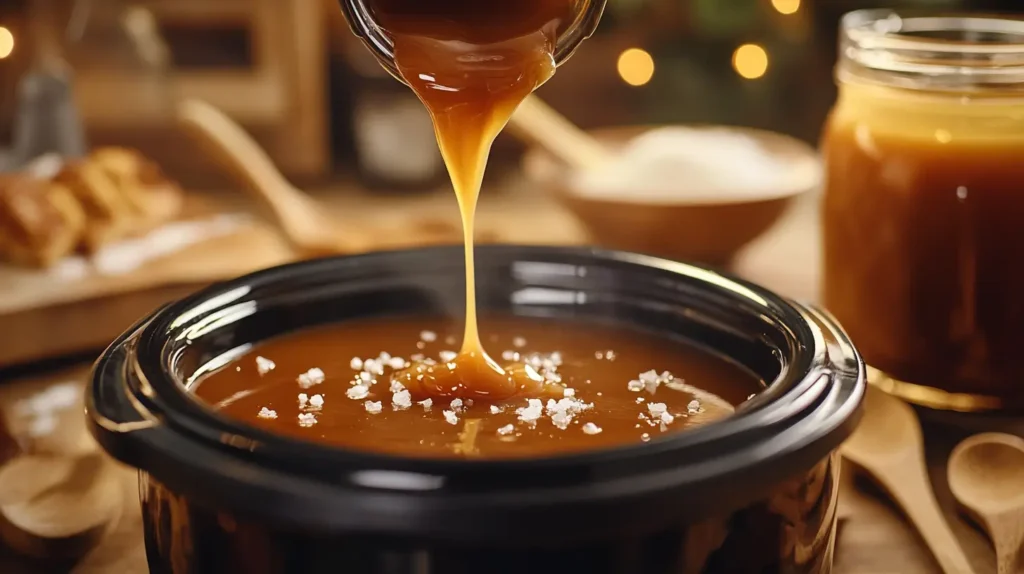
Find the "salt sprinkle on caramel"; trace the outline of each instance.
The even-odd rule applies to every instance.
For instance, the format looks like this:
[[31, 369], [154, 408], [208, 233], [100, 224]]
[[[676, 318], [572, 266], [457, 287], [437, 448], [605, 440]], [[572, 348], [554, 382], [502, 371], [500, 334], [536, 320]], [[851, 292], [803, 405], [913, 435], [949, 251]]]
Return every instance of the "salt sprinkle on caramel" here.
[[392, 405], [395, 410], [406, 410], [412, 406], [411, 393], [407, 390], [402, 390], [393, 394], [392, 401]]
[[322, 395], [317, 394], [310, 397], [309, 402], [311, 408], [318, 410], [322, 408], [324, 404], [324, 400]]
[[349, 388], [346, 392], [347, 397], [354, 400], [361, 400], [366, 398], [369, 394], [369, 387], [362, 385], [357, 385]]
[[276, 364], [272, 360], [265, 358], [261, 356], [257, 356], [255, 360], [257, 368], [258, 374], [262, 376], [276, 368]]
[[310, 369], [305, 373], [299, 375], [297, 379], [298, 383], [304, 390], [321, 383], [325, 380], [325, 373], [320, 369], [315, 367]]
[[277, 419], [278, 416], [276, 411], [270, 409], [266, 407], [263, 407], [258, 414], [258, 417], [264, 419]]

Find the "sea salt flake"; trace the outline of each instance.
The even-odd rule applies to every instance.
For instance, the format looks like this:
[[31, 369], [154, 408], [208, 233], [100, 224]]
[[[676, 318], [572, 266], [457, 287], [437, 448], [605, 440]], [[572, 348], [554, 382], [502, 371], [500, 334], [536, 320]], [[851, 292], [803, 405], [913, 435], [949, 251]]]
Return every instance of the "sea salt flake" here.
[[393, 394], [392, 401], [393, 408], [396, 410], [406, 410], [412, 406], [411, 394], [407, 389]]
[[347, 397], [353, 400], [361, 400], [366, 398], [369, 394], [369, 387], [362, 385], [357, 385], [349, 388], [346, 392]]
[[664, 425], [668, 425], [673, 423], [676, 417], [667, 412], [663, 412], [660, 417], [661, 421]]
[[382, 351], [378, 357], [378, 360], [382, 363], [389, 363], [392, 357], [389, 353]]
[[405, 389], [405, 387], [402, 383], [397, 380], [392, 380], [390, 386], [390, 392], [395, 393], [399, 392]]
[[645, 402], [645, 398], [643, 397], [637, 397], [636, 399], [636, 403], [639, 404]]
[[419, 353], [415, 354], [413, 354], [410, 358], [410, 360], [416, 362], [423, 361], [425, 357], [423, 354]]
[[321, 383], [325, 380], [325, 373], [319, 368], [310, 368], [306, 373], [298, 375], [297, 381], [304, 390]]
[[278, 417], [277, 412], [266, 407], [262, 407], [258, 414], [258, 417], [264, 419], [275, 419]]
[[501, 436], [506, 436], [511, 435], [514, 431], [514, 426], [511, 424], [507, 424], [497, 430], [497, 434]]
[[454, 360], [458, 356], [456, 352], [448, 350], [439, 352], [439, 358], [444, 362], [450, 362]]
[[502, 352], [502, 359], [506, 361], [517, 361], [519, 358], [519, 354], [515, 351], [510, 350], [506, 350]]
[[464, 405], [463, 400], [459, 398], [456, 398], [451, 401], [450, 406], [451, 410], [457, 413], [462, 412]]
[[570, 388], [566, 388], [564, 391], [564, 397], [575, 397], [575, 393], [576, 393], [575, 389]]
[[552, 415], [551, 418], [553, 424], [562, 430], [565, 430], [568, 426], [572, 419], [572, 415], [565, 411], [560, 411]]
[[379, 414], [383, 409], [382, 402], [378, 401], [367, 401], [364, 403], [364, 407], [367, 412], [371, 414]]
[[369, 383], [373, 381], [372, 375], [368, 372], [363, 372], [359, 373], [359, 376], [356, 382]]
[[666, 404], [662, 403], [651, 403], [647, 404], [649, 413], [652, 417], [657, 418], [661, 416], [662, 414], [667, 412], [667, 408]]
[[456, 425], [459, 419], [455, 412], [447, 410], [443, 411], [443, 415], [448, 423], [452, 425]]
[[310, 397], [309, 402], [310, 406], [316, 409], [321, 409], [324, 403], [324, 399], [322, 395], [317, 394]]
[[310, 427], [316, 424], [317, 420], [315, 415], [310, 413], [300, 413], [298, 416], [298, 421], [300, 426], [305, 427]]
[[261, 356], [256, 356], [256, 364], [258, 373], [262, 376], [276, 368], [276, 364], [272, 360], [265, 358]]
[[407, 364], [404, 358], [398, 357], [394, 357], [389, 360], [389, 365], [392, 369], [397, 370], [401, 369], [406, 368]]
[[635, 392], [639, 392], [643, 390], [645, 386], [644, 382], [637, 380], [631, 380], [627, 385], [628, 390]]
[[353, 357], [350, 362], [351, 369], [358, 371], [362, 370], [363, 366], [363, 360], [358, 357]]
[[521, 337], [515, 337], [512, 342], [514, 347], [518, 348], [522, 348], [526, 346], [527, 342], [525, 338]]
[[693, 400], [688, 403], [687, 408], [689, 414], [698, 414], [701, 410], [701, 406], [699, 400]]
[[376, 359], [368, 359], [364, 361], [363, 370], [368, 373], [378, 375], [383, 375], [384, 370], [383, 367], [384, 364], [380, 361]]
[[648, 442], [650, 439], [650, 435], [647, 433], [643, 433], [641, 436], [641, 440], [644, 442]]
[[544, 405], [539, 399], [529, 399], [527, 407], [520, 408], [516, 410], [519, 420], [529, 423], [535, 423], [543, 414]]
[[504, 409], [503, 408], [496, 405], [491, 405], [490, 408], [490, 412], [495, 415], [498, 414], [502, 413]]
[[432, 331], [423, 330], [425, 331], [421, 331], [420, 336], [421, 341], [428, 342], [434, 342], [437, 338], [437, 334]]
[[429, 411], [431, 409], [432, 405], [432, 399], [428, 398], [418, 403], [420, 405], [424, 408], [425, 411]]
[[298, 396], [299, 407], [303, 409], [307, 405], [309, 400], [309, 396], [305, 393], [299, 393]]
[[591, 422], [589, 422], [583, 425], [582, 429], [585, 434], [592, 435], [600, 434], [603, 429]]

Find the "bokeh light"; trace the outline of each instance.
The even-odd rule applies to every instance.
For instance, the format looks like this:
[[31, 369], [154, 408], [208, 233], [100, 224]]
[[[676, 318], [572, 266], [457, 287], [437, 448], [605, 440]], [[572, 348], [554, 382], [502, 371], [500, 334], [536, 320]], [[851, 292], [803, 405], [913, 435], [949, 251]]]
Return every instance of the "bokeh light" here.
[[771, 0], [772, 5], [776, 11], [784, 15], [792, 15], [799, 11], [801, 4], [801, 0]]
[[767, 53], [763, 47], [755, 44], [746, 44], [737, 48], [733, 55], [732, 63], [735, 70], [741, 77], [752, 80], [763, 77], [767, 71], [769, 64], [769, 58]]
[[4, 27], [0, 26], [0, 59], [4, 59], [8, 57], [14, 52], [15, 40], [14, 36], [10, 30]]
[[631, 48], [622, 52], [618, 58], [617, 67], [618, 72], [623, 81], [632, 86], [642, 86], [648, 83], [652, 79], [655, 70], [655, 66], [653, 58], [649, 53], [642, 49], [638, 48]]

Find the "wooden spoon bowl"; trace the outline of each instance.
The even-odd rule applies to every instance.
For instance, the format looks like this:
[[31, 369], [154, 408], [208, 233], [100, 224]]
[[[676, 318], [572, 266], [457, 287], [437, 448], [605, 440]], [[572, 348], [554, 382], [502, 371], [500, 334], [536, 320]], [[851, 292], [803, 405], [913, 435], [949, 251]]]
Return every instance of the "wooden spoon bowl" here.
[[[820, 166], [815, 150], [802, 142], [780, 134], [744, 128], [729, 128], [756, 139], [779, 160], [790, 166], [794, 175], [784, 187], [755, 196], [725, 194], [709, 200], [688, 195], [681, 190], [678, 196], [668, 200], [634, 200], [632, 191], [628, 189], [613, 197], [585, 195], [573, 188], [571, 168], [540, 147], [530, 149], [524, 158], [524, 172], [532, 182], [547, 189], [575, 214], [587, 230], [595, 244], [607, 248], [652, 254], [672, 259], [719, 265], [729, 262], [744, 247], [772, 227], [796, 197], [813, 190], [820, 185]], [[616, 150], [633, 138], [657, 126], [630, 126], [592, 131], [592, 135], [609, 149]]]

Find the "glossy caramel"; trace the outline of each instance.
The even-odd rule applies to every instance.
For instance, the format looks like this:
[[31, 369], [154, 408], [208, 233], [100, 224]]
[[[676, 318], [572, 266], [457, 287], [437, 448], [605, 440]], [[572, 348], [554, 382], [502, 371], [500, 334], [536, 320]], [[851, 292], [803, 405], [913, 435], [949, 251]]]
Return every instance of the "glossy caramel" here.
[[847, 330], [869, 364], [896, 379], [952, 392], [1007, 398], [1023, 395], [1024, 367], [1019, 355], [1024, 346], [1024, 163], [1024, 119], [1015, 100], [967, 98], [847, 85], [825, 132], [827, 182], [823, 212], [824, 234], [824, 302]]
[[[552, 367], [560, 381], [581, 404], [589, 405], [562, 428], [547, 413], [532, 422], [522, 420], [516, 411], [540, 395], [527, 394], [500, 401], [464, 401], [461, 409], [453, 408], [450, 400], [433, 397], [429, 409], [417, 402], [398, 405], [390, 375], [398, 369], [384, 366], [365, 396], [350, 397], [347, 393], [358, 384], [370, 358], [407, 362], [418, 353], [439, 361], [455, 355], [457, 325], [435, 318], [365, 320], [299, 333], [269, 341], [193, 385], [192, 392], [225, 415], [282, 435], [344, 448], [413, 457], [464, 457], [505, 458], [536, 457], [636, 444], [729, 416], [734, 406], [762, 388], [759, 380], [742, 368], [692, 346], [646, 333], [590, 323], [490, 316], [483, 324], [492, 348], [502, 350], [502, 356], [538, 365], [540, 372]], [[668, 370], [675, 378], [652, 388], [630, 389], [629, 383], [653, 368], [659, 375]], [[298, 376], [315, 367], [325, 372], [324, 381], [304, 387]], [[651, 415], [651, 405], [660, 403], [673, 420], [667, 424]], [[558, 352], [557, 367], [530, 359], [533, 352], [549, 357]], [[324, 399], [320, 408], [299, 401], [299, 393]], [[275, 362], [272, 370], [259, 374], [257, 356]], [[299, 416], [312, 415], [314, 424], [300, 424]], [[367, 403], [380, 403], [376, 414], [367, 408]], [[601, 430], [588, 435], [587, 422]], [[268, 418], [264, 409], [274, 412], [274, 418]], [[511, 433], [498, 431], [511, 425]]]
[[571, 25], [586, 6], [587, 0], [525, 0], [489, 2], [474, 0], [369, 0], [370, 12], [394, 43], [394, 59], [401, 76], [423, 102], [433, 119], [436, 135], [457, 196], [463, 223], [466, 267], [466, 320], [460, 355], [453, 369], [436, 370], [430, 365], [417, 365], [405, 378], [407, 385], [417, 385], [417, 377], [424, 372], [437, 384], [417, 386], [418, 391], [445, 397], [509, 397], [525, 391], [532, 392], [544, 390], [536, 377], [521, 365], [506, 369], [486, 353], [477, 329], [474, 260], [474, 220], [480, 187], [492, 142], [524, 99], [552, 76], [555, 70], [553, 55], [559, 33]]

